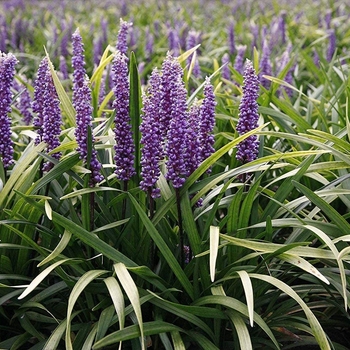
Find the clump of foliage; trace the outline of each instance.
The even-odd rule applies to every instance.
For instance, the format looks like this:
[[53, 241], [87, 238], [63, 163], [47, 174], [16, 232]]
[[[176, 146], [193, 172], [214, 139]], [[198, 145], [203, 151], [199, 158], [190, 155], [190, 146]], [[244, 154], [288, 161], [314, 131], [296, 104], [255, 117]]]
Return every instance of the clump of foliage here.
[[32, 0], [2, 2], [0, 50], [1, 117], [0, 182], [0, 349], [281, 349], [347, 349], [349, 286], [350, 131], [349, 124], [349, 6], [340, 2], [313, 1], [320, 9], [318, 15], [298, 1], [292, 6], [286, 1], [264, 4], [218, 1], [188, 2], [180, 8], [178, 2], [124, 1], [117, 5], [110, 1], [63, 1], [55, 3]]

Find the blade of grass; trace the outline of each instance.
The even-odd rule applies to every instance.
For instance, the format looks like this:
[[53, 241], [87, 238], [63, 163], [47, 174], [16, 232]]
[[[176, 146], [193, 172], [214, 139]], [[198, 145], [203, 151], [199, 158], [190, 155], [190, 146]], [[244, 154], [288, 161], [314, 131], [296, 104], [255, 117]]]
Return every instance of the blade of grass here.
[[73, 309], [76, 302], [78, 298], [88, 284], [100, 276], [110, 272], [106, 270], [93, 270], [87, 272], [82, 276], [80, 278], [74, 286], [69, 296], [67, 307], [67, 322], [66, 326], [65, 345], [67, 350], [73, 350], [72, 342], [71, 337], [71, 321], [73, 317]]
[[118, 264], [114, 264], [114, 269], [117, 276], [128, 297], [133, 308], [137, 319], [140, 331], [141, 345], [142, 350], [145, 350], [144, 335], [142, 315], [140, 301], [139, 293], [138, 292], [137, 287], [130, 274], [124, 264], [120, 263], [116, 263]]

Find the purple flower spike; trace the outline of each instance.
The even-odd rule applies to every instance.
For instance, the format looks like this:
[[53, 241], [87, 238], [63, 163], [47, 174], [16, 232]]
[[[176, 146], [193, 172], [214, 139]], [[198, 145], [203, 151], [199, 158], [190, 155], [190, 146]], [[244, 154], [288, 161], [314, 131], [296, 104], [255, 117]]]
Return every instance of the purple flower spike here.
[[181, 46], [180, 41], [179, 35], [176, 29], [172, 28], [169, 28], [168, 31], [168, 41], [169, 49], [172, 53], [173, 56], [177, 56], [179, 55]]
[[327, 10], [324, 18], [326, 26], [327, 31], [328, 30], [331, 29], [332, 12], [332, 10], [328, 9], [330, 10]]
[[[251, 61], [247, 59], [244, 74], [243, 96], [239, 106], [239, 120], [236, 128], [239, 134], [242, 135], [254, 129], [258, 126], [258, 121], [259, 117], [258, 112], [258, 105], [256, 101], [258, 97], [259, 85], [259, 81]], [[252, 135], [247, 138], [237, 145], [237, 149], [236, 158], [243, 163], [246, 163], [252, 161], [257, 158], [259, 145], [258, 139], [256, 135]]]
[[167, 163], [166, 161], [167, 171], [165, 176], [168, 181], [172, 181], [174, 188], [180, 188], [185, 181], [185, 177], [188, 172], [186, 165], [187, 165], [186, 159], [187, 155], [186, 148], [186, 142], [188, 125], [187, 116], [187, 93], [182, 78], [178, 76], [177, 80], [173, 82], [175, 87], [171, 90], [170, 99], [172, 108], [171, 111], [171, 119], [167, 136], [168, 142], [166, 146]]
[[145, 57], [148, 59], [150, 59], [153, 53], [154, 49], [154, 37], [152, 33], [150, 31], [148, 26], [146, 32], [145, 53]]
[[214, 141], [213, 131], [215, 124], [215, 108], [216, 104], [213, 86], [210, 82], [209, 77], [206, 77], [204, 88], [204, 99], [200, 109], [200, 132], [199, 136], [201, 147], [201, 161], [202, 161], [209, 157], [214, 151]]
[[171, 117], [171, 112], [172, 106], [171, 95], [172, 91], [175, 87], [178, 77], [182, 78], [183, 74], [181, 66], [177, 60], [168, 52], [167, 56], [162, 65], [162, 76], [160, 88], [161, 99], [160, 112], [160, 124], [162, 137], [165, 138], [170, 123]]
[[279, 20], [278, 25], [278, 27], [281, 39], [281, 44], [285, 44], [286, 42], [286, 18], [287, 14], [286, 11], [281, 11]]
[[11, 88], [13, 85], [14, 76], [15, 72], [15, 66], [18, 61], [14, 55], [10, 53], [6, 54], [0, 52], [0, 130], [1, 134], [0, 141], [0, 154], [4, 168], [8, 168], [13, 162], [13, 142], [11, 139], [11, 120], [9, 116], [11, 109], [12, 95]]
[[86, 75], [83, 43], [78, 28], [72, 36], [73, 42], [73, 50], [72, 65], [74, 70], [73, 73], [73, 105], [76, 111], [76, 120], [77, 126], [75, 130], [75, 134], [78, 145], [77, 150], [80, 155], [80, 157], [88, 166], [91, 172], [90, 181], [90, 186], [92, 187], [103, 179], [102, 175], [99, 173], [102, 167], [97, 158], [97, 152], [92, 146], [90, 160], [89, 158], [88, 139], [91, 134], [91, 144], [93, 145], [95, 141], [91, 131], [92, 127], [92, 119], [93, 109], [91, 103], [92, 98], [87, 76]]
[[[289, 43], [286, 49], [283, 53], [281, 57], [279, 66], [278, 70], [278, 74], [280, 74], [290, 61], [290, 55], [292, 47]], [[293, 84], [293, 67], [291, 67], [286, 73], [284, 80], [291, 85]], [[288, 87], [283, 87], [289, 97], [292, 97], [293, 93], [292, 89]]]
[[336, 50], [336, 36], [335, 31], [334, 29], [330, 29], [328, 32], [329, 36], [329, 45], [327, 51], [326, 58], [328, 62], [332, 62], [331, 61]]
[[[88, 138], [91, 133], [92, 123], [92, 117], [93, 109], [91, 105], [91, 90], [88, 84], [87, 79], [84, 84], [78, 91], [79, 96], [79, 100], [75, 102], [74, 106], [76, 111], [77, 126], [75, 132], [75, 134], [78, 145], [77, 151], [78, 151], [80, 155], [80, 159], [87, 163], [90, 161], [88, 165], [90, 172], [91, 170], [90, 183], [91, 187], [103, 180], [103, 176], [101, 175], [100, 171], [102, 167], [100, 163], [97, 158], [97, 152], [93, 147], [91, 150], [91, 157], [92, 158], [88, 159], [89, 154], [88, 145]], [[94, 142], [94, 137], [91, 135], [92, 140], [91, 141], [92, 145]]]
[[36, 79], [34, 83], [34, 95], [32, 105], [32, 110], [36, 115], [33, 122], [34, 127], [37, 129], [37, 136], [35, 140], [35, 144], [39, 144], [42, 140], [42, 135], [43, 129], [42, 131], [43, 121], [43, 114], [44, 98], [46, 82], [47, 77], [47, 73], [49, 69], [47, 57], [44, 57], [41, 62], [38, 69]]
[[263, 43], [262, 54], [260, 64], [260, 68], [259, 79], [261, 83], [264, 88], [269, 89], [270, 85], [270, 81], [264, 78], [263, 75], [266, 75], [271, 76], [272, 74], [272, 68], [270, 58], [270, 49], [266, 39], [265, 39]]
[[[47, 152], [50, 152], [56, 148], [60, 145], [59, 137], [61, 130], [62, 119], [61, 112], [59, 107], [60, 103], [54, 84], [49, 68], [46, 73], [47, 75], [45, 81], [46, 81], [43, 99], [43, 116], [42, 135], [42, 139], [47, 145]], [[43, 171], [49, 171], [54, 165], [50, 162], [46, 162], [43, 166]], [[52, 153], [52, 157], [58, 160], [61, 156], [60, 152]]]
[[161, 83], [161, 77], [156, 67], [152, 72], [149, 81], [149, 87], [146, 94], [143, 95], [142, 124], [141, 122], [140, 129], [142, 136], [140, 142], [143, 146], [141, 150], [141, 175], [143, 179], [140, 183], [140, 188], [147, 193], [151, 189], [151, 196], [154, 198], [160, 197], [160, 191], [155, 185], [160, 175], [160, 162], [163, 156], [163, 151], [162, 138], [159, 117], [159, 106], [161, 102], [161, 96], [159, 93], [159, 87]]
[[60, 58], [59, 67], [59, 71], [63, 80], [67, 80], [69, 77], [67, 63], [65, 57], [61, 55]]
[[192, 104], [188, 113], [188, 130], [186, 134], [186, 162], [187, 176], [191, 175], [198, 167], [202, 160], [201, 144], [200, 135], [200, 122], [201, 106], [198, 100], [196, 99], [193, 104]]
[[135, 148], [132, 136], [131, 124], [129, 113], [129, 87], [128, 72], [127, 57], [119, 51], [117, 51], [114, 58], [112, 68], [112, 76], [114, 84], [113, 90], [115, 95], [115, 99], [113, 103], [113, 107], [116, 111], [115, 118], [115, 127], [114, 131], [116, 143], [114, 147], [115, 151], [115, 155], [114, 159], [116, 164], [116, 168], [115, 172], [119, 180], [127, 181], [136, 173], [134, 167], [134, 156]]
[[117, 42], [116, 49], [121, 53], [126, 55], [128, 50], [127, 38], [128, 32], [130, 27], [132, 27], [133, 23], [124, 21], [121, 17], [120, 20], [120, 27], [117, 38]]
[[237, 54], [234, 63], [234, 69], [238, 72], [242, 74], [243, 74], [244, 62], [244, 57], [247, 47], [246, 45], [238, 45], [237, 48]]
[[230, 56], [234, 54], [236, 50], [235, 45], [235, 35], [234, 30], [235, 32], [234, 23], [235, 22], [231, 21], [228, 28], [228, 44]]
[[222, 65], [226, 65], [222, 68], [221, 77], [227, 80], [230, 80], [231, 76], [231, 74], [230, 69], [228, 65], [230, 62], [230, 57], [229, 53], [225, 53], [222, 57]]
[[73, 76], [73, 105], [75, 100], [79, 99], [78, 95], [78, 91], [84, 84], [86, 73], [85, 67], [84, 46], [80, 32], [78, 27], [74, 33], [73, 32], [72, 38], [73, 54], [72, 58]]
[[19, 95], [18, 100], [18, 105], [17, 103], [18, 108], [21, 113], [22, 117], [22, 121], [25, 125], [29, 125], [32, 121], [33, 118], [31, 106], [32, 100], [28, 90], [27, 87], [18, 83], [14, 79], [14, 87], [17, 91]]

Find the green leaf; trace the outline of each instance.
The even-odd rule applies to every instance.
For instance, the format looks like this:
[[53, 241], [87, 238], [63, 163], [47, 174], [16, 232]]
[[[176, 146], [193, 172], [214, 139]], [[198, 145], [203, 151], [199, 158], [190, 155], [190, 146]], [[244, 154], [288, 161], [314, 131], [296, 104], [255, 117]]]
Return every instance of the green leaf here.
[[[112, 345], [122, 341], [128, 340], [140, 337], [140, 329], [138, 325], [133, 325], [112, 333], [108, 335], [94, 344], [93, 349], [94, 350], [100, 349], [110, 345]], [[165, 333], [165, 332], [182, 331], [182, 329], [170, 323], [165, 322], [161, 321], [154, 321], [152, 322], [148, 322], [144, 323], [143, 331], [145, 336], [156, 334]]]
[[71, 101], [70, 100], [66, 92], [59, 79], [52, 63], [46, 50], [45, 48], [46, 55], [48, 60], [49, 66], [54, 83], [62, 108], [62, 111], [67, 118], [68, 124], [71, 127], [75, 127], [76, 125], [75, 115], [76, 113]]
[[48, 267], [44, 270], [36, 277], [33, 280], [20, 296], [19, 295], [18, 299], [22, 299], [24, 298], [34, 290], [50, 273], [57, 267], [69, 261], [76, 260], [72, 258], [68, 258], [59, 261]]
[[61, 103], [62, 108], [62, 112], [64, 113], [67, 118], [68, 123], [69, 127], [74, 127], [76, 126], [75, 115], [76, 114], [73, 105], [68, 96], [58, 77], [54, 67], [50, 59], [49, 55], [45, 49], [47, 59], [48, 59], [50, 69], [53, 80], [57, 93], [59, 99]]
[[133, 308], [137, 319], [140, 330], [141, 340], [141, 344], [142, 350], [145, 350], [145, 345], [143, 339], [144, 336], [143, 325], [141, 307], [139, 294], [136, 286], [131, 276], [123, 263], [118, 263], [114, 265], [114, 269], [119, 280], [128, 297]]
[[0, 192], [0, 209], [3, 205], [5, 200], [9, 201], [13, 194], [10, 193], [11, 189], [17, 184], [21, 177], [25, 172], [29, 165], [38, 157], [38, 153], [42, 151], [45, 147], [45, 143], [41, 143], [35, 146], [27, 146], [25, 150], [17, 162], [12, 171], [11, 175]]
[[44, 350], [56, 350], [58, 347], [66, 328], [67, 322], [66, 318], [65, 320], [61, 321], [59, 325], [57, 327], [51, 334], [44, 346], [43, 349]]
[[186, 350], [185, 344], [184, 344], [180, 334], [180, 332], [176, 331], [172, 331], [171, 334], [172, 339], [174, 347], [174, 350]]
[[129, 110], [132, 127], [135, 149], [135, 157], [134, 162], [135, 166], [136, 176], [135, 182], [138, 184], [140, 180], [139, 178], [140, 170], [140, 143], [141, 135], [140, 131], [141, 101], [141, 94], [140, 81], [138, 73], [136, 57], [133, 51], [130, 56], [129, 70], [130, 78], [130, 85]]
[[105, 336], [111, 324], [113, 317], [115, 313], [114, 306], [112, 305], [102, 310], [99, 320], [97, 324], [96, 340], [98, 340]]
[[229, 310], [227, 313], [230, 319], [236, 330], [238, 336], [240, 347], [241, 350], [253, 350], [252, 344], [249, 332], [247, 328], [246, 324], [239, 313], [234, 311], [235, 310]]
[[[208, 304], [221, 305], [226, 307], [230, 310], [236, 311], [248, 317], [249, 317], [247, 306], [238, 300], [228, 296], [224, 295], [214, 295], [210, 296], [206, 296], [201, 298], [197, 300], [192, 304], [197, 305], [203, 305]], [[259, 327], [266, 333], [273, 342], [277, 349], [280, 349], [279, 345], [273, 334], [271, 330], [265, 322], [260, 316], [260, 315], [254, 312], [254, 320]]]
[[306, 260], [296, 255], [287, 253], [283, 253], [278, 255], [279, 258], [297, 267], [302, 269], [307, 272], [315, 276], [325, 283], [329, 285], [330, 283], [327, 278], [320, 273], [317, 268], [316, 268]]
[[128, 194], [146, 229], [160, 251], [163, 255], [165, 259], [168, 263], [170, 268], [174, 273], [177, 277], [184, 288], [191, 298], [193, 299], [194, 295], [193, 288], [191, 284], [183, 270], [171, 251], [160, 235], [155, 227], [139, 204], [135, 198], [129, 193]]
[[65, 249], [68, 244], [70, 240], [72, 235], [69, 231], [65, 230], [64, 234], [63, 234], [62, 238], [58, 244], [52, 252], [44, 259], [37, 265], [39, 267], [45, 264], [59, 256], [64, 249]]
[[125, 315], [125, 308], [124, 297], [121, 289], [118, 282], [117, 281], [114, 277], [109, 277], [104, 280], [109, 292], [112, 299], [113, 304], [118, 317], [119, 325], [120, 329], [124, 329]]
[[[79, 239], [90, 247], [102, 254], [106, 257], [116, 262], [116, 261], [124, 263], [126, 266], [130, 266], [137, 267], [138, 265], [130, 259], [121, 253], [106, 242], [100, 239], [97, 235], [90, 232], [70, 220], [70, 219], [63, 216], [54, 211], [53, 210], [52, 216], [53, 222], [61, 226], [70, 232]], [[23, 194], [20, 194], [26, 201], [43, 212], [44, 212], [44, 208], [42, 204], [37, 202], [33, 200], [29, 197]], [[154, 274], [151, 272], [152, 276]]]
[[219, 237], [219, 227], [211, 226], [210, 229], [210, 256], [209, 260], [210, 266], [210, 271], [211, 281], [214, 282], [215, 278], [216, 261], [218, 253]]
[[253, 327], [253, 323], [254, 319], [253, 320], [254, 314], [254, 296], [252, 284], [248, 273], [244, 270], [239, 270], [237, 272], [241, 279], [243, 286], [245, 294], [248, 310], [249, 318], [251, 327]]
[[200, 47], [200, 44], [199, 44], [194, 47], [181, 54], [181, 55], [177, 57], [178, 62], [181, 63], [187, 60], [188, 57]]
[[68, 301], [67, 310], [67, 320], [65, 340], [66, 344], [66, 350], [73, 350], [71, 338], [71, 322], [73, 315], [72, 316], [74, 306], [78, 298], [88, 284], [100, 276], [104, 274], [109, 273], [109, 271], [103, 270], [93, 270], [87, 272], [78, 280], [70, 294]]
[[303, 310], [310, 324], [313, 334], [319, 345], [321, 350], [330, 350], [331, 348], [326, 335], [321, 326], [317, 318], [306, 304], [292, 288], [283, 282], [278, 279], [271, 276], [264, 275], [258, 274], [249, 274], [251, 278], [255, 278], [269, 283], [282, 291], [295, 300], [300, 306]]

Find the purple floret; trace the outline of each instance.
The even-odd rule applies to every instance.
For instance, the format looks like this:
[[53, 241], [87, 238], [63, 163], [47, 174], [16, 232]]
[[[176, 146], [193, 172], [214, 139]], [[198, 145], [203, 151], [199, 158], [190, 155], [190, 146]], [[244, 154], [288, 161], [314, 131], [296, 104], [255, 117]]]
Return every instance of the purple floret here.
[[247, 47], [246, 45], [238, 45], [237, 48], [237, 54], [235, 58], [234, 65], [234, 69], [238, 72], [242, 74], [243, 74], [244, 62], [244, 57]]
[[131, 28], [133, 24], [131, 22], [127, 22], [120, 18], [120, 26], [117, 39], [116, 50], [120, 52], [121, 53], [126, 55], [128, 50], [127, 37], [129, 30], [130, 26]]
[[82, 160], [87, 164], [91, 172], [90, 181], [90, 186], [94, 186], [98, 182], [102, 181], [103, 177], [100, 173], [102, 167], [97, 158], [97, 153], [93, 146], [91, 148], [91, 154], [89, 160], [89, 142], [88, 138], [91, 137], [91, 144], [93, 145], [95, 141], [92, 132], [93, 108], [91, 104], [92, 97], [88, 79], [86, 74], [85, 65], [84, 49], [82, 39], [78, 28], [72, 36], [73, 42], [73, 55], [72, 59], [73, 73], [73, 105], [76, 111], [76, 121], [77, 125], [75, 131], [76, 140], [78, 144], [77, 150]]
[[[61, 112], [59, 107], [60, 103], [54, 84], [51, 73], [48, 69], [46, 73], [47, 75], [45, 81], [46, 81], [43, 99], [43, 116], [42, 135], [42, 139], [47, 145], [47, 152], [50, 152], [56, 148], [60, 145], [59, 137], [61, 130], [62, 119]], [[43, 171], [49, 171], [53, 166], [52, 162], [46, 162], [43, 167]], [[51, 156], [58, 160], [61, 156], [61, 152], [54, 152]]]
[[272, 74], [272, 67], [270, 57], [270, 49], [266, 39], [265, 39], [263, 43], [262, 54], [260, 64], [260, 68], [259, 79], [261, 83], [264, 88], [269, 89], [270, 85], [270, 81], [262, 76], [264, 75], [271, 76]]
[[[254, 129], [258, 126], [258, 120], [259, 118], [257, 101], [259, 88], [259, 81], [251, 61], [247, 60], [246, 63], [244, 73], [244, 77], [243, 96], [239, 106], [239, 120], [236, 129], [240, 136], [248, 132]], [[237, 145], [237, 149], [236, 158], [243, 163], [249, 162], [257, 158], [259, 145], [258, 139], [256, 135], [251, 135]]]
[[174, 188], [180, 188], [185, 181], [185, 177], [187, 174], [187, 163], [186, 158], [187, 154], [186, 149], [186, 142], [188, 126], [187, 113], [187, 93], [183, 81], [180, 76], [174, 82], [174, 88], [170, 91], [171, 113], [171, 119], [168, 132], [167, 133], [167, 143], [166, 147], [167, 163], [166, 161], [167, 172], [165, 176], [168, 181], [172, 181]]
[[215, 108], [216, 104], [213, 86], [210, 82], [210, 80], [208, 76], [205, 81], [204, 90], [204, 99], [202, 104], [200, 108], [200, 130], [199, 137], [201, 148], [201, 161], [202, 161], [209, 157], [214, 151], [214, 147], [213, 147], [215, 140], [214, 141], [213, 131], [215, 124]]
[[159, 87], [161, 83], [161, 78], [158, 70], [155, 68], [152, 72], [149, 81], [149, 86], [147, 90], [147, 96], [145, 93], [143, 96], [142, 122], [140, 128], [142, 135], [140, 142], [143, 146], [141, 150], [141, 175], [143, 179], [140, 183], [140, 188], [147, 193], [151, 189], [151, 197], [156, 198], [160, 196], [160, 191], [155, 185], [160, 175], [160, 162], [163, 156], [163, 151], [162, 138], [159, 117], [159, 106], [161, 101], [161, 97], [159, 93]]
[[18, 61], [15, 56], [11, 53], [5, 54], [0, 52], [0, 130], [1, 134], [0, 141], [0, 154], [4, 168], [8, 168], [9, 166], [13, 164], [13, 142], [11, 139], [11, 120], [9, 116], [11, 109], [12, 96], [11, 87], [13, 86], [13, 82], [15, 73], [15, 66]]
[[119, 51], [117, 51], [114, 58], [112, 68], [112, 76], [114, 84], [113, 90], [115, 95], [115, 99], [113, 103], [113, 107], [115, 110], [115, 127], [114, 132], [116, 145], [114, 146], [115, 154], [114, 158], [116, 166], [115, 172], [119, 180], [127, 181], [136, 173], [134, 167], [134, 156], [135, 148], [132, 135], [131, 124], [129, 113], [129, 87], [128, 72], [127, 57]]
[[183, 74], [182, 69], [178, 61], [169, 53], [168, 53], [162, 65], [162, 75], [160, 89], [161, 98], [160, 111], [160, 124], [162, 137], [165, 139], [167, 131], [169, 128], [171, 117], [171, 111], [172, 107], [171, 94], [174, 89], [179, 77], [182, 78]]

